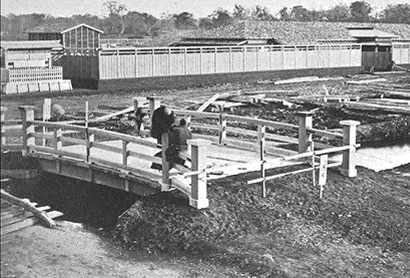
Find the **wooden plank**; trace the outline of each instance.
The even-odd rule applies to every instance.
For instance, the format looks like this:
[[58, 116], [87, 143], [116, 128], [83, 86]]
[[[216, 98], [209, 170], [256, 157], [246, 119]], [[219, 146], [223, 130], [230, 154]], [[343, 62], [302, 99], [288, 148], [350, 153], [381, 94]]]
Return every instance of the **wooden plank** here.
[[[1, 236], [3, 236], [19, 230], [22, 229], [29, 227], [39, 222], [39, 220], [35, 218], [30, 218], [22, 221], [9, 226], [3, 227], [1, 229]], [[61, 212], [56, 211], [52, 211], [47, 213], [46, 214], [48, 218], [53, 219], [59, 217], [63, 215]]]
[[111, 140], [121, 140], [150, 147], [155, 148], [156, 148], [157, 143], [153, 140], [148, 141], [148, 140], [125, 134], [118, 133], [94, 128], [90, 128], [88, 129], [90, 133], [96, 135], [94, 136], [99, 136], [106, 137]]
[[346, 102], [342, 105], [349, 108], [362, 109], [378, 110], [387, 112], [405, 114], [410, 114], [410, 106], [409, 108], [393, 106], [389, 106], [374, 104], [365, 103], [361, 102]]
[[259, 119], [245, 117], [241, 116], [229, 115], [225, 115], [225, 116], [227, 120], [243, 122], [250, 124], [261, 125], [266, 125], [267, 127], [280, 128], [298, 131], [299, 127], [296, 125], [285, 123]]
[[16, 178], [30, 178], [38, 176], [36, 175], [38, 174], [36, 169], [27, 170], [23, 169], [1, 169], [1, 176], [11, 177]]
[[359, 80], [355, 81], [346, 81], [346, 84], [355, 85], [359, 85], [372, 83], [381, 82], [385, 82], [388, 80], [384, 78], [376, 78], [374, 79]]
[[215, 101], [221, 96], [219, 95], [221, 94], [217, 93], [203, 103], [196, 111], [199, 112], [201, 112], [205, 111], [208, 106]]
[[17, 206], [21, 207], [30, 212], [36, 217], [40, 219], [44, 224], [51, 228], [56, 226], [54, 225], [57, 225], [43, 212], [38, 210], [34, 205], [27, 201], [18, 198], [14, 196], [13, 196], [2, 189], [1, 190], [1, 198], [6, 200], [11, 203]]
[[107, 120], [111, 118], [134, 112], [134, 106], [130, 106], [130, 107], [124, 109], [120, 111], [112, 113], [108, 115], [102, 116], [89, 121], [90, 122], [98, 122]]
[[162, 164], [162, 159], [157, 157], [143, 154], [132, 151], [128, 151], [128, 157], [133, 157], [147, 161], [152, 162], [159, 164]]

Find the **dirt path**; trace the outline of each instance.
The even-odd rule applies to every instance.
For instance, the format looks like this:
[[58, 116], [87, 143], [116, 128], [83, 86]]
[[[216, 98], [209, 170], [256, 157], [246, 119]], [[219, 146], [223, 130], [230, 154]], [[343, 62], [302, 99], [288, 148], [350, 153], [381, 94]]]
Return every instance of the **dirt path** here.
[[[8, 278], [14, 277], [23, 278], [65, 277], [69, 278], [88, 277], [152, 277], [165, 278], [188, 277], [218, 277], [225, 271], [202, 263], [195, 264], [183, 259], [172, 259], [153, 254], [141, 253], [141, 251], [130, 251], [101, 238], [94, 233], [84, 229], [81, 225], [68, 222], [59, 222], [58, 229], [50, 229], [37, 225], [1, 237], [1, 277]], [[223, 277], [228, 277], [228, 274]]]

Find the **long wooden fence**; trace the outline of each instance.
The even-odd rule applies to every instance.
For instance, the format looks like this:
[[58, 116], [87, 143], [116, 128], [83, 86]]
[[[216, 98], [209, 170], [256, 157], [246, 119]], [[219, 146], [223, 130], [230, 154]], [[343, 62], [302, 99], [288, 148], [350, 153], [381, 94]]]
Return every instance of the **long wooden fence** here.
[[[362, 67], [362, 48], [360, 44], [341, 44], [339, 45], [291, 45], [212, 47], [156, 47], [150, 48], [144, 47], [104, 48], [100, 50], [67, 50], [52, 54], [54, 65], [63, 67], [64, 78], [69, 79], [73, 78], [92, 79], [96, 80], [103, 79], [138, 78], [145, 77], [191, 75], [230, 73], [285, 70], [351, 67]], [[410, 43], [393, 43], [392, 58], [397, 64], [410, 64]]]
[[102, 49], [99, 53], [99, 67], [100, 79], [134, 78], [160, 76], [191, 75], [226, 73], [282, 70], [297, 69], [351, 67], [361, 67], [361, 45], [357, 44], [345, 45], [317, 45], [283, 46], [246, 46], [224, 47], [197, 47], [141, 48], [132, 48]]

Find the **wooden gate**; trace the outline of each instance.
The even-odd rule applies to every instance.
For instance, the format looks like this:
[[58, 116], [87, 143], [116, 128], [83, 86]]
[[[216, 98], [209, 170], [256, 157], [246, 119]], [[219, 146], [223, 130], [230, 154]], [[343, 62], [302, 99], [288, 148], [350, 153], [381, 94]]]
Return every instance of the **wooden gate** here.
[[371, 52], [363, 51], [362, 54], [362, 66], [366, 68], [369, 68], [374, 67], [375, 70], [388, 70], [391, 64], [392, 60], [392, 53], [390, 52]]

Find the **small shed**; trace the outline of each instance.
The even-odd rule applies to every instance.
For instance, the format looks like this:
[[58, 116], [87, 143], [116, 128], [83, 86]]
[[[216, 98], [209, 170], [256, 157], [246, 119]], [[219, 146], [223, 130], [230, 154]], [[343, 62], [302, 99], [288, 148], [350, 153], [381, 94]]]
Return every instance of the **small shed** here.
[[28, 31], [28, 40], [58, 40], [66, 49], [93, 50], [100, 48], [100, 38], [103, 31], [83, 23], [75, 25], [76, 24], [62, 23], [51, 23], [38, 26]]
[[52, 68], [51, 50], [56, 49], [63, 49], [63, 47], [59, 41], [1, 41], [1, 68], [22, 68], [45, 67]]
[[53, 66], [51, 51], [64, 48], [59, 41], [1, 41], [1, 93], [9, 94], [10, 93], [20, 93], [46, 91], [53, 91], [72, 90], [71, 80], [63, 80], [63, 70], [61, 66]]
[[378, 30], [371, 27], [348, 27], [349, 33], [350, 36], [357, 39], [362, 45], [362, 65], [366, 68], [372, 68], [380, 70], [385, 70], [390, 68], [392, 63], [392, 40], [399, 37], [396, 35]]

